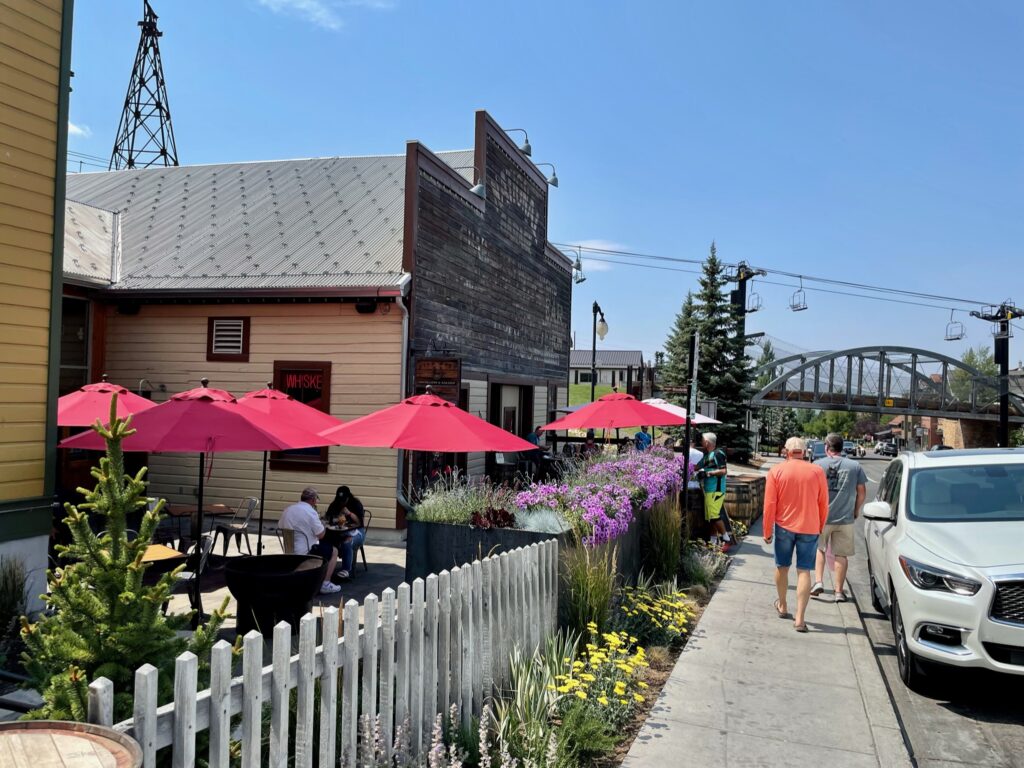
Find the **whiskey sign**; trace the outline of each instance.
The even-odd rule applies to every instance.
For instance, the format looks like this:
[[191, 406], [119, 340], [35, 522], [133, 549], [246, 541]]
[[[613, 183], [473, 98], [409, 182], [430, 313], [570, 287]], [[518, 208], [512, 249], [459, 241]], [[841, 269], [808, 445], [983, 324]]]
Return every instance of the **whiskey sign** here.
[[415, 361], [414, 373], [416, 394], [425, 394], [429, 385], [432, 393], [458, 406], [461, 382], [461, 360], [456, 358], [420, 358]]

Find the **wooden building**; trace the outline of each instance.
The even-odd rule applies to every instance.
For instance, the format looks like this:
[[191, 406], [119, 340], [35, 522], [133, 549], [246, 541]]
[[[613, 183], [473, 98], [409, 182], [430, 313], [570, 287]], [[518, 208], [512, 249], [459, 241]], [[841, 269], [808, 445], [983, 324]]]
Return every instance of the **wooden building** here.
[[70, 69], [72, 6], [71, 0], [0, 0], [0, 206], [0, 421], [0, 558], [20, 557], [30, 572], [29, 594], [34, 597], [43, 591], [55, 467], [57, 366], [60, 340], [61, 251]]
[[638, 350], [616, 350], [598, 349], [595, 356], [590, 349], [573, 349], [570, 356], [570, 382], [576, 384], [590, 384], [592, 376], [592, 363], [596, 364], [596, 384], [618, 387], [620, 391], [638, 395], [641, 384], [645, 378], [645, 365], [642, 352]]
[[[240, 394], [270, 383], [342, 419], [351, 419], [392, 403], [431, 384], [436, 391], [481, 416], [523, 435], [566, 400], [571, 292], [571, 262], [547, 242], [547, 180], [486, 112], [478, 112], [472, 150], [434, 153], [418, 142], [408, 142], [405, 154], [178, 167], [75, 175], [69, 178], [68, 239], [65, 245], [66, 300], [88, 300], [87, 350], [89, 379], [105, 372], [117, 382], [162, 400], [209, 377], [211, 385]], [[274, 456], [268, 477], [267, 512], [272, 519], [309, 484], [328, 496], [336, 485], [348, 484], [374, 513], [374, 526], [401, 527], [406, 458], [396, 451], [333, 447]], [[231, 453], [216, 456], [207, 491], [215, 501], [234, 503], [242, 496], [258, 495], [260, 455]], [[152, 492], [174, 501], [190, 501], [197, 480], [195, 456], [150, 456]], [[473, 455], [464, 464], [471, 475], [488, 471], [485, 457]]]

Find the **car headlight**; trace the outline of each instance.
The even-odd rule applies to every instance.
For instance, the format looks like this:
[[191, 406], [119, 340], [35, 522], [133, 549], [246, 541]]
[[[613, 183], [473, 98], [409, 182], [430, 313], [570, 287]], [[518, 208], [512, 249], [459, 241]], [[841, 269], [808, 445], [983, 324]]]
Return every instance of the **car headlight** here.
[[934, 567], [900, 556], [899, 561], [902, 569], [909, 581], [919, 589], [945, 591], [964, 596], [975, 595], [981, 588], [981, 583], [969, 578], [949, 573]]

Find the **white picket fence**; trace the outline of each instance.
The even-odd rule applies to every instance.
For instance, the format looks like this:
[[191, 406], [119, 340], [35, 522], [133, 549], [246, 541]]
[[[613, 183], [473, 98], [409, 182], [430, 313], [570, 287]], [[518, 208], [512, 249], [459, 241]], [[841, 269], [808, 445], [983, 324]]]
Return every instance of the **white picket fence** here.
[[[292, 655], [291, 627], [283, 621], [273, 629], [272, 665], [263, 666], [264, 638], [254, 630], [244, 636], [240, 677], [233, 677], [231, 644], [221, 640], [212, 647], [210, 688], [197, 692], [198, 658], [187, 652], [176, 659], [173, 702], [157, 707], [158, 671], [148, 663], [135, 672], [134, 718], [113, 725], [113, 685], [103, 677], [90, 685], [89, 721], [114, 727], [134, 737], [142, 745], [144, 768], [155, 768], [157, 750], [172, 746], [173, 768], [192, 768], [197, 758], [196, 733], [209, 730], [209, 764], [214, 768], [228, 768], [230, 740], [240, 740], [242, 768], [261, 767], [263, 709], [269, 702], [271, 713], [269, 748], [271, 768], [285, 768], [289, 762], [289, 707], [291, 689], [297, 689], [294, 743], [296, 768], [310, 768], [315, 749], [319, 766], [355, 766], [361, 716], [378, 717], [384, 745], [389, 750], [397, 727], [407, 724], [414, 752], [428, 747], [436, 715], [456, 704], [466, 727], [495, 690], [508, 680], [510, 654], [514, 646], [530, 652], [557, 627], [558, 545], [554, 539], [432, 575], [363, 601], [364, 628], [360, 627], [359, 604], [351, 600], [344, 606], [340, 630], [337, 607], [323, 609], [321, 646], [316, 644], [318, 619], [309, 613], [300, 621], [298, 655]], [[314, 745], [315, 681], [319, 681], [319, 739]], [[241, 714], [241, 723], [232, 731], [232, 717]]]

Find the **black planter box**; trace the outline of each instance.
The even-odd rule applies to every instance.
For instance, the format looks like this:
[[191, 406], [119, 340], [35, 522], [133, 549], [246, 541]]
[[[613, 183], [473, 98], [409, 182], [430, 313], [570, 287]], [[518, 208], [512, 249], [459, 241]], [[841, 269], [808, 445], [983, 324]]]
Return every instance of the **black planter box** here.
[[560, 549], [570, 545], [572, 533], [555, 534], [535, 532], [509, 528], [491, 529], [474, 528], [466, 525], [456, 525], [412, 520], [408, 522], [406, 548], [406, 581], [410, 583], [417, 578], [425, 578], [430, 574], [436, 574], [491, 555], [510, 551], [554, 538], [558, 538]]

